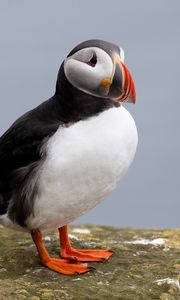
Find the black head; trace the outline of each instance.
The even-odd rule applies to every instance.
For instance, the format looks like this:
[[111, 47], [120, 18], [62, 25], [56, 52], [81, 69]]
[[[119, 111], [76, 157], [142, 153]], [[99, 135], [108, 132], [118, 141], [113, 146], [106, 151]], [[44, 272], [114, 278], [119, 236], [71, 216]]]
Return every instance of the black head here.
[[70, 86], [76, 89], [77, 91], [100, 98], [109, 99], [120, 102], [135, 102], [135, 87], [130, 73], [124, 63], [124, 53], [123, 49], [111, 43], [104, 41], [95, 39], [86, 41], [76, 46], [67, 56], [62, 65], [58, 75], [57, 90], [61, 89], [60, 82], [62, 85], [62, 79], [68, 82], [70, 89]]
[[121, 47], [121, 50], [117, 45], [101, 40], [95, 39], [91, 39], [93, 40], [88, 40], [81, 43], [75, 47], [71, 50], [67, 57], [72, 56], [72, 55], [80, 50], [91, 47], [95, 47], [99, 48], [103, 50], [107, 53], [108, 53], [111, 58], [114, 52], [115, 53], [120, 54], [120, 51], [123, 51]]

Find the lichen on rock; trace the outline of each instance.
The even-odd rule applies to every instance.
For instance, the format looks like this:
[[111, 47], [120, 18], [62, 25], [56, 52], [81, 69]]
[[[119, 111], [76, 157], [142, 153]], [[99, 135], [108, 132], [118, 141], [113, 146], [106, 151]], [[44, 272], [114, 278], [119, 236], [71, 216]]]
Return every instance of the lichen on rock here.
[[[0, 229], [0, 300], [22, 299], [41, 300], [67, 299], [82, 300], [91, 299], [96, 300], [109, 300], [113, 299], [128, 300], [159, 300], [180, 300], [180, 229], [160, 230], [156, 230], [118, 229], [109, 227], [75, 226], [70, 227], [70, 236], [75, 247], [112, 249], [114, 253], [113, 257], [106, 263], [90, 263], [96, 269], [92, 272], [79, 276], [65, 276], [49, 270], [41, 265], [34, 245], [29, 234], [11, 230], [1, 226]], [[52, 256], [58, 257], [59, 253], [59, 247], [58, 234], [54, 232], [45, 235], [44, 240], [46, 247]]]

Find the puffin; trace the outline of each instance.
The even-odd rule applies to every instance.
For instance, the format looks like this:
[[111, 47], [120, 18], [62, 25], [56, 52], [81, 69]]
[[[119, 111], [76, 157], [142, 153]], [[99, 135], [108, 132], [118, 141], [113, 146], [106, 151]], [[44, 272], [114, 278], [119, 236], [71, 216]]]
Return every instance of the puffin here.
[[[62, 63], [58, 73], [55, 91], [52, 97], [26, 113], [16, 120], [11, 126], [0, 138], [0, 223], [8, 227], [29, 232], [35, 244], [42, 264], [53, 271], [66, 275], [81, 274], [91, 271], [91, 267], [86, 262], [101, 262], [109, 259], [112, 255], [112, 251], [99, 249], [76, 249], [72, 246], [68, 236], [68, 224], [93, 208], [108, 196], [119, 183], [126, 173], [134, 158], [138, 140], [137, 130], [134, 119], [122, 104], [126, 102], [135, 103], [136, 97], [135, 85], [131, 75], [124, 62], [124, 53], [123, 49], [112, 43], [97, 39], [93, 39], [80, 43], [69, 53]], [[43, 242], [43, 233], [52, 230], [58, 230], [60, 243], [60, 258], [51, 257]]]

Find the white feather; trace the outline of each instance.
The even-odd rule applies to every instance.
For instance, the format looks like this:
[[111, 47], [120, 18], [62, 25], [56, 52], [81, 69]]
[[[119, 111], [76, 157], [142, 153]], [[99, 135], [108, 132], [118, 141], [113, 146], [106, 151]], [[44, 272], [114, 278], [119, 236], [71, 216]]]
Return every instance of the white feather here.
[[125, 54], [123, 48], [120, 48], [120, 57], [123, 62], [124, 62], [125, 58]]
[[[68, 128], [64, 128], [60, 127], [55, 134], [51, 137], [46, 145], [46, 158], [39, 172], [39, 192], [34, 203], [34, 211], [27, 221], [28, 230], [39, 228], [42, 231], [54, 229], [69, 223], [97, 205], [114, 189], [125, 174], [130, 166], [135, 154], [137, 145], [137, 130], [133, 119], [127, 110], [122, 107], [110, 109], [98, 115], [76, 123]], [[0, 222], [7, 226], [20, 229], [19, 225], [12, 223], [7, 214], [0, 217]]]
[[81, 121], [67, 128], [59, 128], [58, 130], [48, 142], [47, 147], [47, 156], [42, 168], [39, 181], [40, 185], [40, 190], [39, 195], [35, 200], [34, 215], [28, 219], [28, 225], [30, 229], [37, 228], [41, 230], [49, 230], [67, 224], [94, 207], [100, 202], [113, 190], [124, 175], [132, 162], [136, 150], [137, 142], [137, 130], [133, 119], [126, 109], [121, 106], [120, 108], [113, 108], [87, 120]]

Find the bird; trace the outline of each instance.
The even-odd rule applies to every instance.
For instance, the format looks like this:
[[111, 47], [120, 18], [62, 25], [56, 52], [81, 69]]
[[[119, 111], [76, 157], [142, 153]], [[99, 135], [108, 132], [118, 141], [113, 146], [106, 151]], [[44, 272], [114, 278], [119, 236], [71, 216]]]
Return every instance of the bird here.
[[[86, 262], [101, 262], [110, 258], [113, 254], [111, 250], [93, 249], [77, 249], [72, 246], [68, 236], [68, 225], [73, 221], [93, 208], [107, 197], [117, 186], [128, 170], [135, 156], [138, 140], [137, 130], [134, 119], [128, 111], [122, 104], [127, 102], [135, 103], [136, 99], [135, 83], [124, 61], [124, 50], [115, 44], [100, 39], [93, 39], [82, 42], [73, 48], [61, 64], [57, 77], [55, 91], [52, 97], [18, 118], [0, 138], [0, 223], [8, 227], [29, 232], [35, 244], [42, 264], [51, 270], [66, 275], [81, 274], [91, 271], [91, 267]], [[60, 258], [55, 258], [50, 256], [43, 242], [43, 233], [50, 230], [58, 230], [60, 243]]]

